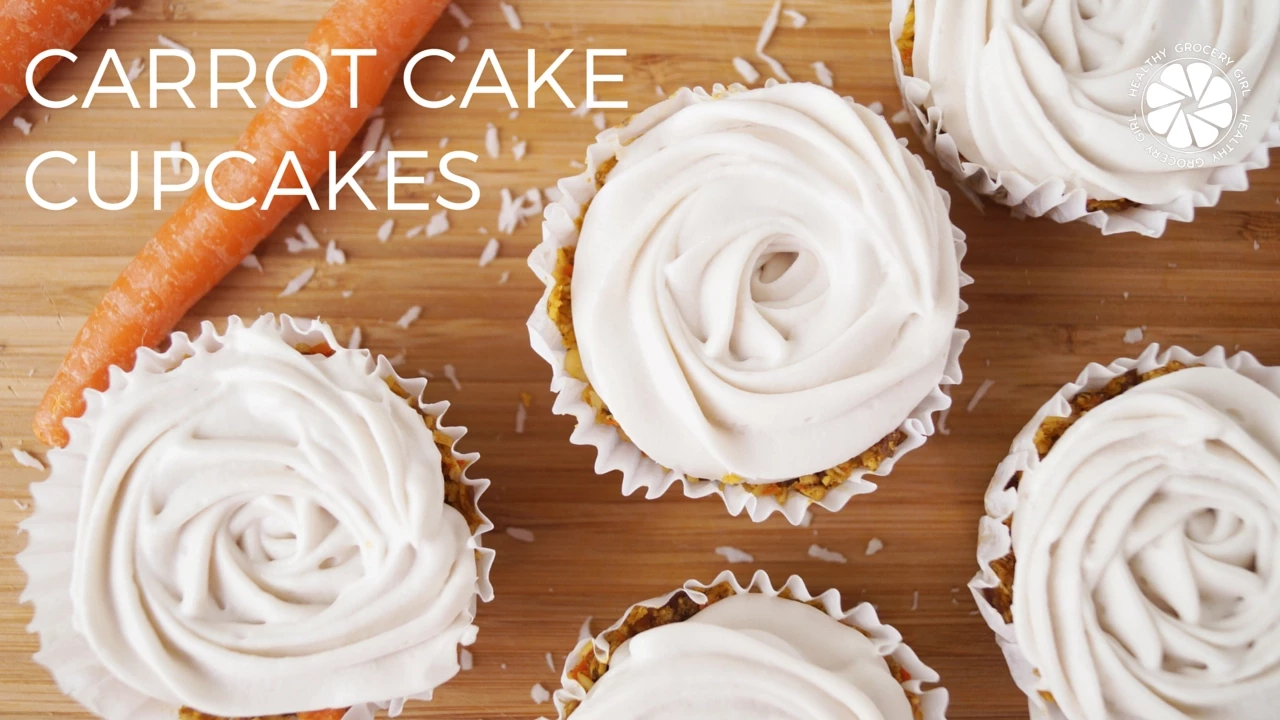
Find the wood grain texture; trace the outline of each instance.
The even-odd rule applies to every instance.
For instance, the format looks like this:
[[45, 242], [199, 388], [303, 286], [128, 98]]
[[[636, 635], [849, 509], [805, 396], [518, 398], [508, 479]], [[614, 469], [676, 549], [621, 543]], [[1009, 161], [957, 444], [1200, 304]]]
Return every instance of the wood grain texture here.
[[[499, 188], [545, 187], [568, 174], [595, 132], [590, 122], [553, 105], [549, 92], [514, 119], [494, 96], [479, 97], [471, 109], [420, 110], [397, 85], [384, 103], [397, 148], [437, 150], [440, 139], [482, 155], [486, 122], [502, 128], [504, 157], [482, 160], [474, 175], [485, 191], [479, 208], [451, 215], [453, 230], [435, 240], [404, 239], [405, 228], [427, 221], [423, 214], [370, 212], [346, 201], [337, 212], [303, 212], [259, 248], [265, 272], [240, 269], [191, 313], [183, 328], [192, 331], [201, 319], [272, 311], [324, 317], [344, 336], [359, 325], [368, 348], [391, 355], [404, 350], [408, 369], [457, 366], [463, 389], [435, 381], [428, 394], [454, 402], [449, 420], [472, 428], [462, 447], [484, 455], [476, 470], [496, 483], [482, 506], [498, 525], [532, 529], [537, 541], [525, 545], [499, 533], [487, 541], [500, 552], [493, 576], [498, 598], [480, 609], [476, 667], [439, 691], [436, 702], [411, 704], [405, 717], [462, 720], [535, 717], [551, 710], [529, 700], [532, 684], [557, 685], [544, 653], [563, 658], [588, 614], [600, 629], [633, 602], [667, 592], [689, 578], [709, 579], [726, 567], [712, 549], [729, 544], [755, 554], [754, 566], [778, 577], [797, 572], [816, 590], [837, 587], [852, 601], [868, 600], [942, 676], [952, 695], [952, 719], [1025, 719], [1027, 707], [964, 586], [975, 571], [974, 547], [984, 488], [1013, 435], [1046, 397], [1088, 363], [1136, 354], [1141, 347], [1121, 342], [1126, 329], [1145, 325], [1147, 339], [1203, 351], [1215, 344], [1251, 350], [1270, 365], [1280, 362], [1280, 171], [1254, 172], [1248, 193], [1231, 193], [1192, 224], [1173, 224], [1163, 239], [1100, 235], [1087, 225], [1013, 220], [1005, 209], [956, 202], [952, 217], [970, 235], [965, 269], [975, 277], [960, 324], [972, 331], [949, 436], [935, 438], [900, 464], [878, 493], [858, 498], [840, 515], [819, 514], [810, 530], [729, 517], [718, 500], [622, 498], [617, 477], [592, 473], [593, 451], [568, 444], [572, 420], [550, 415], [549, 369], [529, 348], [524, 322], [542, 288], [524, 264], [540, 233], [533, 224], [506, 238], [493, 266], [476, 267], [481, 248], [496, 229]], [[150, 207], [150, 171], [144, 172], [138, 204], [110, 214], [86, 202], [59, 214], [38, 209], [22, 189], [26, 165], [43, 150], [102, 151], [109, 199], [124, 195], [126, 151], [166, 149], [176, 139], [203, 161], [230, 147], [251, 114], [243, 108], [207, 109], [207, 48], [238, 47], [254, 53], [261, 69], [275, 52], [299, 45], [326, 5], [322, 0], [144, 0], [114, 28], [99, 27], [79, 46], [82, 62], [60, 64], [42, 87], [52, 98], [86, 90], [104, 50], [115, 47], [126, 64], [165, 34], [195, 49], [200, 68], [193, 111], [166, 97], [161, 110], [131, 110], [119, 96], [103, 96], [93, 108], [47, 111], [26, 100], [15, 112], [36, 124], [29, 138], [0, 122], [0, 536], [0, 716], [86, 718], [30, 658], [38, 642], [24, 631], [30, 609], [17, 603], [25, 579], [11, 559], [25, 541], [13, 531], [39, 473], [18, 467], [8, 449], [32, 448], [30, 420], [38, 399], [80, 324], [114, 276], [164, 218]], [[616, 92], [638, 109], [656, 100], [655, 88], [734, 81], [730, 58], [750, 54], [770, 0], [518, 0], [526, 29], [512, 32], [490, 0], [469, 0], [471, 49], [453, 66], [436, 64], [420, 76], [424, 92], [463, 93], [482, 48], [495, 47], [522, 98], [525, 51], [596, 47], [628, 47], [629, 57], [602, 67], [628, 76]], [[811, 79], [810, 64], [822, 59], [834, 70], [839, 90], [864, 102], [882, 101], [891, 115], [899, 106], [889, 61], [888, 2], [795, 0], [812, 21], [805, 30], [781, 29], [772, 49], [799, 79]], [[288, 255], [281, 239], [300, 221], [348, 252], [348, 265], [326, 267], [320, 254]], [[46, 184], [85, 195], [84, 160], [75, 168], [50, 166]], [[575, 100], [585, 94], [581, 51], [557, 74]], [[424, 44], [453, 50], [464, 32], [447, 16]], [[318, 267], [316, 279], [295, 298], [276, 297], [287, 281], [310, 264]], [[515, 409], [523, 390], [537, 397], [524, 435], [513, 433]], [[849, 565], [825, 564], [805, 556], [811, 542], [846, 553]], [[409, 306], [421, 304], [425, 316], [406, 331], [393, 324]], [[517, 163], [508, 152], [514, 135], [529, 140], [529, 156]], [[374, 231], [389, 216], [398, 222], [391, 242], [377, 243]], [[986, 378], [996, 383], [972, 413], [963, 409]], [[873, 558], [862, 551], [873, 536], [886, 544]]]

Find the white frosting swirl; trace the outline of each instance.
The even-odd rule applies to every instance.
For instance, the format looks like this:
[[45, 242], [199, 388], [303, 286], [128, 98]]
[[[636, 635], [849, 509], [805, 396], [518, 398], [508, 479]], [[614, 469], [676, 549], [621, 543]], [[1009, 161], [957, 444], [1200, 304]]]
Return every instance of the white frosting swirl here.
[[712, 97], [688, 95], [688, 104], [617, 148], [617, 163], [586, 213], [579, 237], [572, 286], [574, 326], [586, 375], [629, 438], [656, 463], [694, 477], [718, 479], [731, 473], [749, 481], [774, 482], [831, 468], [859, 454], [898, 427], [941, 382], [960, 305], [958, 260], [946, 200], [921, 162], [900, 145], [884, 119], [814, 84], [790, 84]]
[[[915, 39], [912, 74], [931, 84], [930, 103], [941, 110], [942, 128], [953, 137], [962, 157], [996, 172], [1015, 171], [1036, 182], [1058, 178], [1098, 199], [1125, 198], [1142, 204], [1163, 204], [1206, 187], [1215, 168], [1243, 160], [1262, 141], [1280, 106], [1280, 4], [1272, 0], [975, 0], [964, 2], [915, 0]], [[1133, 88], [1145, 61], [1163, 50], [1173, 57], [1177, 45], [1186, 41], [1211, 45], [1232, 58], [1228, 70], [1249, 82], [1249, 93], [1242, 97], [1238, 117], [1250, 117], [1226, 161], [1182, 169], [1150, 154], [1131, 129], [1140, 102]], [[1229, 128], [1233, 137], [1241, 125]]]
[[1144, 383], [1104, 403], [1076, 422], [1020, 483], [1012, 537], [1016, 559], [1013, 612], [1017, 643], [1068, 720], [1261, 720], [1274, 717], [1280, 700], [1280, 424], [1280, 396], [1231, 369], [1205, 367], [1182, 370]]
[[456, 644], [471, 641], [478, 570], [467, 521], [445, 502], [441, 456], [422, 417], [380, 379], [367, 352], [337, 350], [332, 357], [301, 354], [283, 340], [269, 315], [247, 329], [234, 321], [216, 351], [198, 351], [170, 371], [129, 373], [127, 392], [109, 391], [98, 400], [88, 441], [68, 448], [86, 457], [71, 584], [74, 625], [111, 674], [145, 696], [227, 717], [267, 715], [390, 700], [425, 693], [457, 673]]
[[913, 720], [913, 711], [905, 693], [871, 640], [856, 630], [803, 603], [759, 594], [741, 594], [716, 602], [688, 620], [642, 632], [621, 645], [611, 657], [608, 669], [571, 716], [572, 720], [698, 720], [711, 717], [731, 717], [737, 720]]

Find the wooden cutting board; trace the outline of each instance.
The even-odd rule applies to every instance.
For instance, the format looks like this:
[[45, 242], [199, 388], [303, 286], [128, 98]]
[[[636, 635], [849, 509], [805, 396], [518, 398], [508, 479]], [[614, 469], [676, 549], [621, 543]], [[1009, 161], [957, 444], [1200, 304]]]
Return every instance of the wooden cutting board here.
[[[953, 699], [950, 717], [998, 720], [1026, 717], [1026, 703], [1009, 678], [999, 650], [964, 587], [975, 571], [974, 547], [984, 488], [1012, 437], [1041, 403], [1087, 363], [1134, 355], [1142, 347], [1122, 342], [1127, 329], [1144, 326], [1147, 339], [1203, 351], [1215, 344], [1252, 350], [1267, 364], [1280, 364], [1280, 171], [1255, 172], [1249, 193], [1227, 193], [1219, 208], [1201, 211], [1195, 224], [1173, 224], [1164, 238], [1101, 237], [1091, 226], [1011, 219], [1006, 209], [955, 202], [954, 221], [970, 235], [965, 268], [974, 278], [961, 324], [972, 332], [949, 436], [936, 438], [904, 461], [876, 494], [858, 498], [838, 516], [820, 512], [809, 530], [730, 517], [718, 500], [623, 498], [618, 477], [593, 474], [594, 451], [568, 444], [572, 421], [550, 414], [549, 369], [529, 348], [524, 322], [543, 289], [524, 263], [541, 234], [534, 223], [508, 237], [495, 234], [500, 188], [544, 187], [569, 174], [596, 130], [550, 102], [515, 116], [494, 96], [481, 96], [469, 110], [417, 109], [397, 84], [384, 102], [398, 148], [436, 150], [442, 137], [484, 158], [473, 175], [485, 190], [475, 210], [452, 214], [453, 230], [435, 239], [405, 239], [404, 229], [427, 221], [421, 214], [370, 212], [348, 203], [336, 212], [299, 212], [287, 225], [303, 222], [347, 252], [347, 265], [325, 266], [321, 253], [287, 254], [280, 231], [259, 248], [265, 271], [237, 270], [182, 324], [189, 331], [202, 319], [270, 311], [324, 317], [344, 336], [359, 325], [368, 348], [390, 355], [404, 351], [408, 370], [456, 365], [463, 389], [435, 381], [428, 394], [455, 403], [449, 419], [472, 428], [463, 448], [483, 453], [477, 472], [494, 480], [482, 507], [499, 526], [531, 529], [536, 542], [524, 544], [498, 532], [486, 539], [499, 553], [492, 577], [498, 599], [481, 608], [474, 668], [439, 691], [436, 702], [410, 704], [407, 718], [533, 718], [554, 711], [529, 699], [533, 684], [558, 685], [546, 655], [560, 664], [588, 615], [598, 632], [633, 602], [664, 593], [690, 578], [710, 579], [727, 565], [712, 550], [726, 544], [751, 552], [756, 563], [734, 566], [744, 579], [757, 567], [779, 578], [797, 572], [816, 590], [835, 586], [851, 601], [870, 601], [942, 675]], [[252, 113], [244, 109], [207, 109], [208, 48], [243, 47], [264, 67], [274, 53], [299, 45], [328, 4], [322, 0], [143, 0], [114, 29], [101, 22], [77, 49], [85, 60], [57, 68], [43, 86], [53, 98], [86, 91], [103, 51], [115, 47], [126, 64], [167, 36], [192, 47], [199, 61], [195, 111], [168, 101], [158, 110], [131, 110], [120, 96], [102, 96], [92, 109], [43, 110], [27, 100], [14, 112], [36, 124], [29, 137], [0, 123], [0, 520], [0, 645], [0, 717], [88, 717], [30, 658], [38, 643], [24, 629], [31, 612], [17, 600], [26, 579], [11, 559], [25, 541], [12, 530], [28, 512], [28, 485], [42, 474], [17, 465], [8, 449], [44, 450], [30, 437], [31, 414], [75, 332], [109, 283], [166, 216], [151, 209], [149, 172], [143, 172], [139, 203], [110, 214], [86, 202], [59, 214], [37, 208], [23, 190], [25, 168], [38, 153], [58, 148], [83, 158], [76, 168], [49, 166], [48, 181], [85, 196], [84, 156], [91, 148], [103, 154], [109, 199], [123, 196], [127, 150], [141, 150], [144, 169], [152, 151], [179, 140], [203, 162], [231, 146]], [[419, 76], [423, 92], [463, 93], [482, 48], [494, 47], [522, 98], [526, 49], [580, 48], [560, 76], [572, 98], [583, 98], [585, 47], [624, 47], [630, 55], [601, 66], [628, 79], [614, 92], [638, 109], [680, 86], [736, 81], [730, 58], [750, 55], [771, 0], [631, 0], [517, 0], [525, 29], [509, 30], [494, 1], [462, 2], [476, 22], [467, 32], [446, 16], [425, 44], [454, 50], [465, 33], [472, 47], [451, 67], [438, 62]], [[788, 5], [810, 16], [808, 28], [780, 28], [772, 49], [798, 79], [813, 79], [812, 62], [826, 61], [846, 95], [900, 109], [889, 57], [888, 2], [796, 0]], [[317, 277], [294, 298], [276, 297], [289, 279], [314, 264]], [[503, 159], [483, 157], [484, 127], [491, 122], [502, 130]], [[514, 433], [515, 408], [524, 390], [536, 397], [524, 434]], [[848, 565], [827, 564], [806, 556], [811, 543], [847, 554]], [[503, 242], [499, 260], [484, 269], [476, 265], [482, 246], [495, 235]], [[413, 304], [426, 308], [422, 319], [405, 331], [394, 323]], [[398, 223], [390, 243], [378, 243], [375, 231], [390, 216]], [[528, 156], [517, 163], [509, 150], [516, 137], [528, 139]], [[976, 407], [965, 409], [985, 379], [995, 383]], [[874, 536], [886, 547], [872, 558], [863, 551]]]

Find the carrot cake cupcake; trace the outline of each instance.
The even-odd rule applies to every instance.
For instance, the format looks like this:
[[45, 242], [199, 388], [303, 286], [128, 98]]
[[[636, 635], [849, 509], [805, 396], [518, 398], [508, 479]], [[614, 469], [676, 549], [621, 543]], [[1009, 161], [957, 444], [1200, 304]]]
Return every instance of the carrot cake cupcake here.
[[587, 172], [561, 182], [562, 199], [547, 210], [543, 241], [529, 261], [548, 289], [529, 321], [534, 347], [553, 367], [558, 412], [578, 417], [573, 442], [598, 446], [597, 471], [622, 470], [627, 495], [643, 486], [655, 498], [679, 481], [691, 497], [720, 494], [735, 515], [745, 509], [757, 520], [779, 510], [798, 523], [812, 502], [833, 510], [875, 487], [864, 476], [886, 474], [898, 457], [920, 445], [933, 431], [931, 414], [951, 404], [942, 387], [960, 382], [958, 358], [968, 333], [958, 329], [963, 235], [949, 222], [949, 202], [919, 158], [902, 146], [883, 117], [815, 84], [772, 84], [760, 89], [683, 90], [600, 137], [588, 151]]
[[1273, 0], [1079, 3], [1062, 2], [895, 0], [891, 33], [895, 41], [895, 63], [908, 117], [929, 148], [962, 183], [979, 194], [1015, 208], [1015, 214], [1046, 215], [1061, 222], [1082, 219], [1107, 233], [1128, 232], [1160, 236], [1168, 220], [1191, 221], [1196, 207], [1216, 206], [1222, 191], [1248, 189], [1247, 171], [1268, 166], [1268, 149], [1280, 145], [1280, 4]]
[[560, 720], [629, 720], [633, 718], [733, 717], [742, 720], [838, 718], [853, 720], [942, 720], [949, 699], [946, 690], [932, 686], [940, 678], [905, 645], [896, 629], [880, 623], [873, 608], [865, 603], [845, 612], [836, 590], [813, 597], [796, 575], [775, 591], [766, 573], [758, 572], [744, 588], [732, 573], [724, 572], [708, 586], [690, 581], [674, 593], [635, 605], [618, 622], [597, 637], [582, 641], [569, 657], [555, 700]]
[[1054, 396], [1019, 434], [988, 490], [977, 551], [981, 572], [969, 583], [985, 619], [996, 633], [1017, 684], [1028, 696], [1033, 717], [1060, 720], [1130, 719], [1205, 720], [1263, 720], [1275, 717], [1280, 694], [1280, 419], [1280, 368], [1264, 366], [1246, 352], [1228, 357], [1220, 346], [1200, 357], [1176, 347], [1161, 353], [1154, 344], [1135, 360], [1119, 360], [1109, 366], [1092, 365]]
[[474, 643], [476, 602], [493, 596], [487, 576], [493, 553], [481, 547], [480, 536], [491, 527], [476, 505], [489, 482], [467, 478], [466, 469], [478, 456], [454, 451], [463, 430], [441, 424], [447, 404], [422, 402], [425, 380], [398, 378], [385, 358], [342, 348], [324, 323], [268, 315], [247, 326], [233, 316], [222, 334], [207, 322], [195, 339], [177, 332], [164, 353], [141, 349], [133, 371], [113, 370], [106, 392], [89, 392], [84, 417], [66, 421], [70, 442], [50, 455], [50, 476], [32, 487], [36, 512], [22, 524], [30, 541], [17, 560], [29, 577], [23, 600], [35, 605], [31, 630], [41, 637], [36, 660], [49, 669], [62, 690], [107, 720], [277, 716], [370, 718], [376, 706], [398, 708], [406, 698], [424, 699], [459, 670], [458, 646]]

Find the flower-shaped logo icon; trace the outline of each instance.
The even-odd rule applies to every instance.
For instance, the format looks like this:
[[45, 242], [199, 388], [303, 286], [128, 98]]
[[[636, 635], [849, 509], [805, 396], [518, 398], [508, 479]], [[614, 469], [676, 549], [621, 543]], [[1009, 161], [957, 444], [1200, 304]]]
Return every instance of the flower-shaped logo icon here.
[[1148, 127], [1161, 143], [1176, 151], [1193, 152], [1210, 149], [1225, 137], [1236, 116], [1236, 99], [1233, 87], [1222, 71], [1211, 63], [1195, 59], [1181, 59], [1170, 62], [1150, 81], [1145, 90], [1143, 111]]

